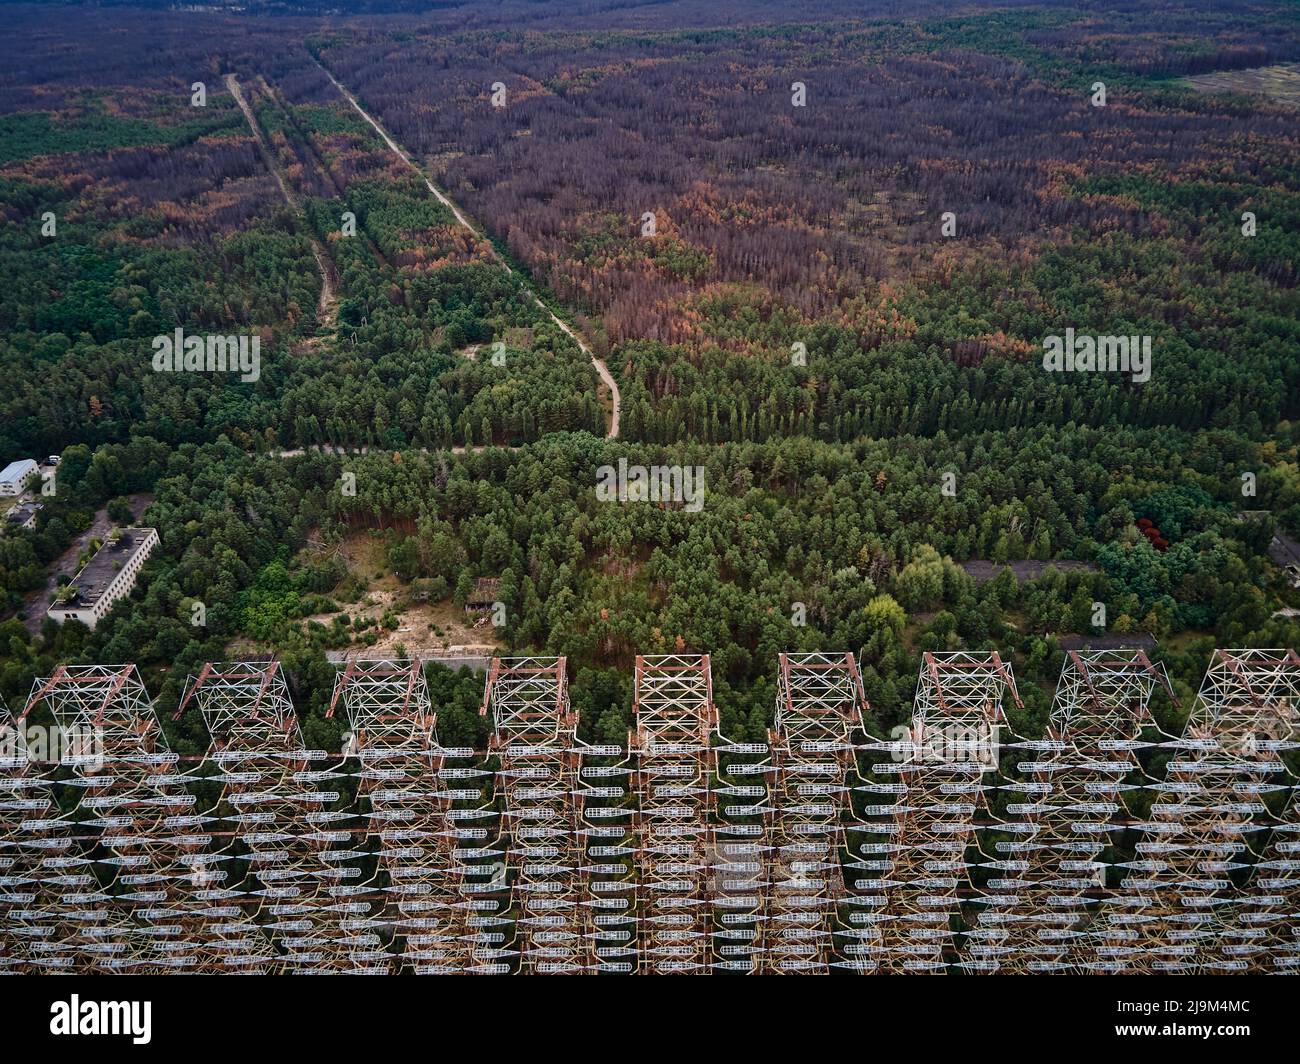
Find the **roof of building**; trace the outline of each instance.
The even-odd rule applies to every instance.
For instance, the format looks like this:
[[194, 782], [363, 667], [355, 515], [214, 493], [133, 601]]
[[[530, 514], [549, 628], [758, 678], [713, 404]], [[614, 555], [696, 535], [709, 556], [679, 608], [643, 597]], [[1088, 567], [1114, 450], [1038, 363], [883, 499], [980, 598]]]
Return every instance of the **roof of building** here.
[[16, 523], [23, 523], [44, 508], [42, 503], [32, 501], [19, 503], [11, 508], [6, 515], [8, 521]]
[[1268, 549], [1269, 556], [1276, 564], [1283, 567], [1294, 564], [1300, 564], [1300, 544], [1282, 532], [1279, 531], [1275, 533]]
[[149, 528], [122, 528], [117, 539], [106, 539], [103, 545], [70, 582], [76, 592], [64, 601], [63, 606], [75, 608], [93, 606], [109, 587], [120, 570], [139, 552], [148, 536], [156, 530]]
[[0, 482], [13, 482], [29, 476], [39, 468], [37, 463], [31, 459], [20, 459], [9, 463], [0, 473]]

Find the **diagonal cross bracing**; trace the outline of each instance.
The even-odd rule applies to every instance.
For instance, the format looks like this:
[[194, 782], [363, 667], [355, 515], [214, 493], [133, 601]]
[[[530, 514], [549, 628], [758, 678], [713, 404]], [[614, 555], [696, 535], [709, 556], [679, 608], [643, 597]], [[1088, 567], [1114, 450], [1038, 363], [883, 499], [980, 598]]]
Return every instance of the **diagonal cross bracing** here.
[[[178, 770], [178, 757], [169, 751], [155, 708], [134, 665], [120, 666], [60, 666], [52, 676], [36, 681], [22, 717], [29, 721], [47, 712], [62, 736], [77, 735], [88, 741], [92, 753], [75, 760], [70, 784], [80, 797], [74, 818], [79, 836], [97, 846], [100, 855], [85, 863], [70, 857], [84, 872], [76, 877], [82, 889], [62, 895], [61, 901], [101, 907], [111, 914], [99, 928], [83, 924], [80, 937], [97, 939], [76, 948], [96, 955], [98, 965], [109, 970], [142, 973], [219, 970], [230, 944], [225, 925], [232, 912], [222, 886], [221, 855], [212, 852], [212, 838], [187, 786], [192, 778]], [[96, 877], [84, 875], [99, 865]], [[94, 851], [83, 845], [83, 856]]]
[[561, 657], [493, 658], [484, 697], [483, 712], [490, 715], [493, 728], [491, 748], [500, 759], [499, 775], [505, 801], [505, 833], [508, 838], [508, 859], [517, 876], [512, 891], [518, 907], [517, 932], [521, 972], [549, 974], [584, 974], [594, 969], [594, 928], [584, 866], [584, 833], [579, 802], [581, 761], [576, 735], [577, 717], [569, 705], [565, 659]]
[[847, 654], [808, 653], [779, 655], [775, 720], [769, 743], [772, 754], [771, 821], [769, 833], [771, 871], [764, 910], [762, 971], [774, 974], [828, 974], [833, 953], [837, 903], [845, 892], [840, 855], [845, 815], [851, 814], [850, 775], [856, 775], [854, 736], [863, 729], [863, 715], [868, 708], [855, 659]]
[[875, 920], [880, 939], [863, 950], [863, 956], [876, 957], [881, 972], [938, 972], [946, 970], [954, 950], [953, 918], [958, 915], [961, 888], [970, 886], [966, 852], [974, 839], [975, 813], [984, 802], [985, 774], [996, 770], [1005, 696], [1020, 702], [1010, 669], [997, 653], [953, 652], [923, 654], [910, 734], [896, 750], [894, 763], [873, 765], [874, 772], [899, 781], [883, 851], [890, 854], [882, 881], [884, 904]]
[[705, 974], [711, 971], [712, 833], [709, 822], [714, 757], [709, 738], [717, 723], [708, 655], [672, 655], [637, 656], [635, 669], [633, 745], [638, 758], [637, 781], [640, 799], [637, 846], [640, 871], [640, 970], [654, 974]]
[[394, 926], [398, 965], [419, 974], [454, 974], [478, 971], [474, 944], [477, 901], [465, 892], [472, 841], [465, 836], [451, 814], [456, 802], [480, 802], [482, 792], [472, 785], [483, 773], [454, 764], [469, 758], [473, 751], [442, 749], [435, 734], [436, 717], [420, 662], [353, 658], [338, 676], [328, 715], [343, 710], [350, 725], [350, 748], [361, 763], [361, 796], [369, 802], [370, 838], [377, 847], [378, 868], [386, 879], [387, 913]]
[[[306, 750], [281, 666], [275, 661], [207, 663], [190, 682], [180, 704], [180, 711], [194, 703], [202, 714], [213, 743], [211, 758], [223, 771], [217, 778], [224, 785], [221, 806], [232, 809], [226, 818], [257, 883], [251, 896], [260, 902], [258, 926], [281, 951], [274, 964], [289, 972], [310, 973], [386, 971], [388, 966], [373, 928], [371, 908], [353, 861], [353, 814], [329, 809], [340, 800], [340, 792], [316, 786], [339, 777], [338, 771], [312, 769], [312, 762], [325, 759], [324, 752]], [[256, 966], [262, 958], [251, 948], [240, 959]]]
[[50, 785], [50, 763], [38, 764], [37, 751], [29, 749], [23, 729], [0, 699], [0, 974], [47, 974], [63, 971], [109, 971], [99, 962], [112, 956], [101, 947], [113, 949], [118, 941], [125, 943], [129, 930], [118, 915], [119, 928], [109, 927], [110, 913], [81, 904], [75, 894], [92, 892], [98, 887], [92, 860], [75, 844], [76, 816], [62, 812]]
[[1008, 973], [1066, 972], [1080, 960], [1072, 952], [1085, 937], [1092, 906], [1106, 887], [1106, 865], [1100, 862], [1117, 818], [1123, 815], [1124, 782], [1140, 770], [1135, 752], [1142, 728], [1152, 725], [1149, 703], [1157, 688], [1174, 695], [1162, 668], [1151, 663], [1143, 652], [1069, 652], [1058, 684], [1046, 736], [1041, 740], [1015, 742], [1014, 747], [1025, 752], [1017, 767], [1021, 800], [1008, 804], [1006, 811], [1013, 818], [990, 829], [1013, 837], [994, 842], [985, 867], [998, 873], [984, 885], [989, 893], [967, 938], [965, 957], [978, 971]]
[[1134, 825], [1142, 831], [1135, 860], [1115, 897], [1107, 899], [1106, 920], [1098, 922], [1096, 950], [1110, 970], [1145, 972], [1246, 971], [1249, 967], [1249, 937], [1237, 915], [1251, 906], [1251, 896], [1236, 889], [1233, 875], [1249, 866], [1266, 827], [1267, 807], [1262, 802], [1285, 767], [1273, 748], [1278, 736], [1294, 728], [1300, 684], [1300, 662], [1292, 650], [1216, 650], [1181, 737], [1161, 744], [1169, 752], [1163, 779], [1147, 783], [1156, 796], [1145, 819]]

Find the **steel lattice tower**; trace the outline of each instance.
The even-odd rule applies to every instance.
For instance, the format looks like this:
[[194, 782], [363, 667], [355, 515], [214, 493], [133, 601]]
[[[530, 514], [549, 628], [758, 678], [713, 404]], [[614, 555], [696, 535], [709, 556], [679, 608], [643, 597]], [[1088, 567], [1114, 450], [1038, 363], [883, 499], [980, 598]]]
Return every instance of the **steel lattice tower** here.
[[1300, 662], [1292, 651], [1215, 651], [1181, 738], [1162, 744], [1170, 753], [1164, 781], [1147, 784], [1158, 795], [1147, 820], [1134, 825], [1144, 832], [1129, 876], [1107, 904], [1114, 907], [1098, 925], [1098, 953], [1115, 959], [1117, 971], [1193, 972], [1201, 970], [1244, 971], [1249, 961], [1223, 953], [1225, 930], [1233, 925], [1233, 908], [1246, 898], [1229, 877], [1250, 862], [1252, 837], [1265, 829], [1255, 816], [1268, 812], [1260, 800], [1284, 765], [1265, 749], [1260, 739], [1277, 734], [1280, 722], [1293, 716], [1300, 684]]
[[750, 974], [758, 971], [764, 952], [763, 931], [768, 922], [767, 907], [775, 866], [766, 831], [771, 811], [766, 804], [769, 794], [765, 779], [771, 772], [768, 744], [731, 742], [718, 731], [718, 742], [713, 748], [716, 776], [711, 792], [717, 798], [737, 803], [722, 805], [718, 819], [711, 827], [713, 842], [709, 849], [710, 884], [712, 899], [712, 970]]
[[456, 802], [481, 804], [482, 789], [464, 785], [486, 774], [486, 770], [451, 765], [451, 760], [472, 758], [472, 751], [441, 749], [435, 735], [436, 718], [420, 663], [382, 659], [352, 659], [337, 678], [327, 718], [343, 707], [351, 729], [349, 750], [360, 760], [361, 795], [368, 799], [372, 838], [377, 842], [378, 867], [388, 879], [386, 887], [401, 951], [395, 962], [419, 974], [467, 973], [477, 969], [472, 942], [476, 901], [465, 893], [469, 861], [475, 853], [473, 829], [458, 829], [451, 814]]
[[1018, 836], [1010, 841], [997, 841], [986, 865], [1004, 874], [989, 881], [975, 929], [968, 933], [965, 955], [976, 970], [1014, 973], [1065, 972], [1082, 959], [1091, 967], [1095, 959], [1072, 957], [1070, 949], [1086, 938], [1091, 906], [1106, 888], [1105, 865], [1101, 860], [1116, 818], [1124, 813], [1122, 798], [1127, 779], [1140, 770], [1135, 754], [1142, 729], [1153, 725], [1148, 703], [1158, 686], [1174, 697], [1163, 669], [1151, 663], [1143, 652], [1069, 652], [1059, 681], [1045, 738], [1008, 744], [1029, 752], [1032, 758], [1017, 765], [1023, 781], [1007, 785], [1030, 800], [1008, 805], [1007, 812], [1017, 819], [996, 824], [991, 830]]
[[87, 893], [98, 888], [91, 859], [76, 847], [74, 818], [60, 810], [45, 771], [31, 758], [23, 731], [0, 698], [0, 974], [35, 974], [74, 970], [96, 970], [104, 954], [85, 950], [106, 941], [98, 925], [90, 925], [91, 935], [80, 934], [74, 917], [78, 912], [93, 919], [109, 919], [108, 913], [84, 908], [78, 898], [63, 891]]
[[850, 775], [856, 775], [855, 734], [863, 729], [863, 715], [868, 707], [857, 665], [852, 654], [780, 654], [774, 727], [768, 740], [772, 755], [771, 820], [769, 832], [772, 871], [765, 899], [762, 971], [775, 974], [828, 974], [833, 955], [837, 905], [846, 892], [840, 854], [844, 839], [844, 818], [852, 812]]
[[[1195, 734], [1217, 736], [1221, 749], [1214, 752], [1229, 764], [1210, 778], [1222, 788], [1204, 799], [1206, 808], [1196, 817], [1199, 825], [1217, 816], [1216, 832], [1239, 840], [1238, 861], [1217, 861], [1209, 867], [1222, 880], [1211, 896], [1196, 899], [1213, 916], [1210, 932], [1201, 938], [1196, 960], [1199, 968], [1215, 971], [1288, 971], [1300, 961], [1295, 934], [1300, 844], [1295, 823], [1294, 779], [1280, 755], [1295, 749], [1300, 727], [1300, 657], [1292, 650], [1242, 650], [1216, 652], [1199, 696]], [[1243, 862], [1252, 864], [1246, 890], [1227, 878]], [[1273, 818], [1266, 802], [1280, 798], [1280, 816]]]
[[[1295, 797], [1297, 787], [1293, 778], [1286, 788], [1292, 793], [1283, 815], [1274, 827], [1254, 869], [1232, 927], [1224, 932], [1223, 952], [1232, 958], [1245, 960], [1250, 972], [1293, 974], [1300, 972], [1300, 802]], [[1292, 750], [1297, 745], [1293, 739], [1286, 741]]]
[[591, 914], [594, 972], [626, 975], [637, 971], [636, 905], [638, 880], [636, 810], [629, 802], [629, 793], [625, 783], [636, 774], [628, 755], [635, 745], [630, 735], [626, 749], [615, 745], [590, 745], [579, 742], [581, 764], [582, 832], [587, 840], [585, 874]]
[[708, 974], [712, 958], [710, 918], [714, 892], [711, 877], [713, 835], [709, 821], [714, 760], [709, 738], [716, 723], [709, 658], [705, 655], [675, 655], [637, 656], [635, 670], [633, 748], [638, 758], [640, 907], [640, 960], [642, 972]]
[[584, 867], [583, 830], [579, 800], [581, 759], [576, 737], [577, 716], [569, 706], [565, 659], [561, 657], [493, 658], [486, 686], [482, 714], [490, 713], [493, 726], [491, 749], [498, 756], [506, 809], [504, 831], [509, 837], [508, 855], [518, 877], [512, 888], [518, 903], [517, 937], [521, 971], [554, 974], [585, 974], [593, 969], [594, 930]]
[[[223, 858], [210, 852], [212, 837], [206, 833], [206, 818], [195, 813], [196, 799], [186, 786], [192, 779], [178, 771], [178, 757], [169, 750], [151, 700], [135, 666], [60, 666], [50, 677], [36, 679], [21, 720], [47, 710], [62, 735], [93, 736], [97, 757], [75, 763], [71, 784], [78, 789], [77, 829], [98, 833], [88, 837], [111, 855], [81, 865], [83, 873], [77, 877], [84, 889], [61, 899], [79, 905], [99, 905], [113, 913], [102, 927], [83, 926], [81, 936], [98, 940], [79, 945], [81, 955], [96, 955], [95, 965], [111, 970], [151, 973], [218, 970], [224, 949], [221, 924], [230, 914], [215, 865]], [[105, 865], [116, 874], [107, 890], [88, 875], [93, 864]]]
[[[208, 663], [187, 685], [176, 714], [197, 707], [213, 739], [208, 755], [185, 759], [172, 752], [135, 666], [66, 666], [38, 680], [16, 722], [0, 704], [0, 973], [329, 972], [505, 973], [522, 972], [942, 972], [1294, 972], [1300, 969], [1300, 803], [1287, 761], [1300, 746], [1300, 656], [1289, 650], [1216, 651], [1180, 737], [1162, 734], [1150, 709], [1158, 688], [1174, 698], [1162, 668], [1137, 651], [1068, 654], [1043, 739], [1004, 736], [1006, 698], [1018, 699], [1010, 668], [994, 653], [924, 654], [910, 730], [894, 743], [867, 737], [862, 681], [851, 655], [781, 655], [770, 744], [731, 744], [719, 731], [707, 655], [638, 657], [629, 748], [582, 743], [561, 658], [494, 659], [481, 705], [494, 727], [488, 754], [441, 748], [423, 667], [410, 661], [352, 660], [338, 674], [328, 716], [344, 711], [351, 729], [340, 761], [305, 747], [283, 672], [275, 661]], [[1134, 860], [1104, 864], [1119, 831], [1137, 835]], [[39, 751], [48, 734], [82, 740], [73, 756]], [[213, 808], [197, 809], [198, 783], [223, 788]], [[1016, 766], [999, 788], [988, 780], [1005, 751]], [[893, 754], [864, 776], [858, 759], [866, 750]], [[858, 806], [853, 793], [893, 796], [893, 803]], [[358, 805], [344, 798], [342, 780], [359, 782]], [[845, 869], [877, 873], [845, 886]], [[1109, 868], [1124, 868], [1123, 883], [1107, 882]], [[976, 891], [973, 868], [993, 875]]]
[[862, 948], [865, 956], [876, 956], [881, 972], [938, 972], [946, 970], [955, 934], [951, 921], [958, 913], [963, 887], [970, 887], [966, 851], [974, 839], [974, 817], [985, 793], [984, 774], [996, 770], [999, 732], [1005, 723], [1001, 702], [1008, 693], [1019, 704], [1012, 672], [997, 653], [952, 652], [923, 654], [909, 739], [897, 746], [897, 762], [874, 765], [875, 772], [899, 777], [898, 798], [886, 828], [891, 840], [882, 847], [890, 855], [887, 872], [877, 885], [885, 890], [883, 908], [877, 919], [879, 943]]
[[[178, 718], [192, 701], [198, 706], [213, 742], [212, 760], [224, 770], [217, 779], [225, 785], [221, 803], [234, 809], [227, 819], [260, 886], [262, 928], [284, 952], [276, 963], [294, 973], [386, 972], [386, 958], [370, 925], [371, 903], [362, 899], [368, 888], [349, 881], [359, 879], [360, 870], [348, 863], [360, 855], [351, 850], [353, 814], [327, 808], [340, 800], [340, 792], [318, 789], [316, 784], [341, 777], [337, 770], [312, 770], [311, 761], [325, 760], [325, 752], [306, 750], [280, 664], [274, 661], [207, 663], [190, 681], [175, 713]], [[258, 965], [260, 953], [253, 949], [241, 956], [246, 963]]]

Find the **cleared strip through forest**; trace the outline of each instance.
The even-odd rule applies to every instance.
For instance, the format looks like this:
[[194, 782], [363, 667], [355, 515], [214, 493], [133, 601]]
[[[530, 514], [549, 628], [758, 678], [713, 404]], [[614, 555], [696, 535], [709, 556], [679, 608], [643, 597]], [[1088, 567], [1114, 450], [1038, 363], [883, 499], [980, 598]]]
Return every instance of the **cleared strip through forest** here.
[[[415, 161], [396, 142], [381, 125], [334, 76], [330, 70], [317, 60], [318, 64], [335, 87], [357, 112], [378, 134], [392, 151], [409, 167], [419, 175], [428, 189], [454, 216], [459, 224], [480, 239], [487, 240], [487, 236], [475, 228], [452, 200], [436, 187]], [[610, 397], [609, 409], [610, 413], [606, 439], [618, 438], [621, 410], [621, 395], [617, 384], [604, 361], [598, 357], [576, 332], [566, 323], [534, 292], [534, 301], [565, 334], [569, 336], [590, 359]], [[515, 273], [513, 269], [493, 245], [492, 254], [508, 273]]]
[[[257, 143], [259, 151], [272, 175], [275, 179], [288, 206], [297, 216], [304, 217], [302, 210], [290, 190], [275, 160], [273, 149], [264, 136], [253, 112], [244, 95], [234, 74], [226, 74], [225, 79], [226, 87], [240, 108]], [[321, 287], [317, 311], [318, 320], [327, 328], [334, 329], [337, 304], [337, 300], [333, 278], [334, 268], [322, 245], [308, 231], [308, 239], [321, 276]]]

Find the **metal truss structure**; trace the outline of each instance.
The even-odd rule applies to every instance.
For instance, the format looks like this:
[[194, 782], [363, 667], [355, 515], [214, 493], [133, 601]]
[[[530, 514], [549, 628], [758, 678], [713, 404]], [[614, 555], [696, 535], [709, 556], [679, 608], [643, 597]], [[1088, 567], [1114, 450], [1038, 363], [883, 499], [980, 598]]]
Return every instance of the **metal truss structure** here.
[[493, 730], [490, 751], [497, 755], [505, 808], [503, 833], [508, 839], [507, 862], [517, 876], [512, 889], [518, 905], [517, 938], [522, 973], [583, 974], [594, 969], [595, 928], [587, 883], [580, 795], [581, 752], [576, 739], [577, 716], [569, 706], [565, 657], [522, 657], [492, 659], [481, 713], [491, 715]]
[[[1241, 903], [1222, 935], [1222, 952], [1230, 959], [1244, 961], [1250, 973], [1300, 974], [1300, 796], [1295, 776], [1289, 770], [1260, 797], [1278, 800], [1280, 809], [1253, 868]], [[1258, 726], [1247, 733], [1256, 736], [1248, 745], [1250, 752], [1273, 760], [1300, 749], [1300, 662], [1293, 650], [1268, 652], [1244, 651], [1237, 655], [1249, 655], [1247, 666], [1237, 666], [1238, 690], [1249, 698], [1252, 705], [1229, 710], [1224, 716], [1255, 715]]]
[[864, 729], [863, 716], [868, 707], [856, 661], [852, 654], [780, 654], [774, 727], [769, 735], [772, 783], [769, 799], [771, 815], [768, 839], [771, 871], [764, 898], [762, 972], [774, 974], [828, 974], [834, 955], [837, 907], [846, 893], [840, 853], [844, 843], [844, 819], [852, 813], [850, 774], [856, 775], [855, 735]]
[[715, 820], [711, 825], [712, 842], [709, 848], [710, 889], [712, 900], [712, 971], [756, 974], [765, 955], [764, 936], [770, 920], [767, 911], [775, 875], [781, 871], [766, 837], [771, 811], [768, 806], [769, 790], [766, 777], [772, 773], [767, 743], [737, 743], [728, 740], [719, 730], [712, 750], [716, 777], [710, 792], [716, 801], [724, 798], [727, 804], [714, 806]]
[[[347, 716], [342, 754], [307, 749], [282, 668], [274, 661], [207, 663], [186, 685], [175, 716], [197, 709], [212, 740], [202, 756], [173, 753], [135, 666], [64, 666], [37, 680], [16, 720], [0, 705], [0, 973], [793, 973], [864, 972], [1086, 973], [1300, 972], [1300, 805], [1293, 767], [1300, 742], [1300, 656], [1289, 650], [1216, 651], [1180, 735], [1165, 734], [1158, 693], [1177, 708], [1165, 671], [1138, 651], [1067, 654], [1044, 737], [1011, 736], [1002, 705], [1019, 701], [1010, 667], [995, 653], [924, 654], [910, 729], [889, 741], [869, 735], [862, 679], [851, 654], [781, 654], [770, 743], [732, 743], [719, 731], [708, 656], [680, 654], [636, 658], [632, 731], [626, 749], [581, 741], [563, 657], [494, 658], [481, 704], [493, 731], [488, 750], [442, 748], [422, 664], [403, 660], [352, 659], [339, 669], [327, 717]], [[1133, 860], [1111, 853], [1137, 836]]]
[[[966, 851], [974, 840], [976, 811], [985, 800], [984, 776], [997, 769], [1001, 729], [1006, 725], [1001, 703], [1007, 694], [1020, 704], [1011, 670], [997, 653], [953, 652], [923, 654], [909, 738], [895, 746], [896, 762], [874, 765], [875, 774], [896, 777], [897, 800], [885, 832], [889, 839], [874, 852], [885, 852], [882, 907], [874, 924], [880, 939], [862, 947], [862, 956], [876, 958], [875, 971], [938, 973], [947, 969], [955, 950], [954, 918], [970, 881]], [[979, 971], [984, 961], [960, 962]]]
[[630, 757], [635, 745], [630, 736], [626, 748], [615, 745], [592, 745], [579, 741], [582, 808], [582, 834], [586, 841], [585, 877], [589, 900], [593, 964], [590, 970], [597, 974], [633, 974], [638, 968], [637, 924], [638, 842], [637, 809], [629, 803], [627, 782], [636, 776]]
[[[1300, 802], [1295, 799], [1296, 784], [1292, 780], [1287, 787], [1292, 795], [1279, 822], [1275, 824], [1255, 866], [1244, 898], [1231, 927], [1225, 930], [1223, 952], [1235, 959], [1245, 959], [1248, 971], [1261, 974], [1300, 974]], [[1295, 748], [1295, 740], [1288, 740], [1291, 748]]]
[[79, 854], [74, 838], [75, 822], [61, 811], [46, 774], [28, 749], [24, 732], [0, 698], [0, 974], [42, 974], [78, 968], [96, 970], [97, 954], [81, 949], [94, 940], [87, 937], [78, 942], [71, 919], [76, 900], [65, 900], [61, 890], [97, 887], [89, 858]]
[[[27, 729], [61, 745], [64, 737], [47, 704], [27, 718], [30, 702], [17, 721], [0, 711], [5, 741], [0, 777], [0, 936], [0, 971], [36, 973], [109, 973], [126, 970], [140, 952], [148, 952], [148, 940], [139, 936], [139, 924], [118, 904], [114, 904], [104, 885], [122, 859], [115, 855], [99, 862], [92, 853], [98, 834], [93, 822], [81, 823], [76, 803], [98, 773], [99, 753], [80, 731], [73, 735], [73, 750], [40, 751], [27, 745]], [[65, 813], [52, 785], [52, 771], [58, 761], [79, 771], [62, 786], [73, 796]], [[38, 680], [40, 690], [49, 680]]]
[[[1210, 663], [1181, 744], [1191, 755], [1167, 766], [1168, 777], [1182, 784], [1169, 810], [1160, 810], [1160, 815], [1181, 821], [1186, 831], [1170, 841], [1187, 842], [1187, 848], [1170, 854], [1185, 907], [1197, 909], [1194, 934], [1168, 935], [1179, 950], [1175, 962], [1161, 965], [1166, 970], [1185, 970], [1183, 943], [1190, 939], [1196, 950], [1187, 956], [1196, 972], [1248, 972], [1264, 941], [1252, 919], [1257, 897], [1239, 889], [1234, 877], [1245, 864], [1258, 871], [1259, 851], [1288, 833], [1270, 830], [1269, 800], [1291, 792], [1281, 751], [1293, 748], [1300, 722], [1300, 656], [1290, 650], [1217, 650]], [[1209, 840], [1210, 859], [1196, 858], [1202, 840]], [[1266, 872], [1257, 882], [1270, 879]]]
[[637, 846], [636, 811], [627, 804], [628, 792], [623, 782], [634, 773], [623, 747], [582, 745], [582, 832], [587, 840], [585, 873], [591, 914], [593, 950], [593, 972], [600, 974], [630, 974], [636, 970], [638, 949], [636, 939]]
[[41, 864], [64, 871], [47, 882], [72, 890], [58, 896], [57, 919], [75, 925], [75, 930], [38, 944], [42, 964], [66, 969], [69, 953], [78, 962], [93, 954], [92, 968], [105, 971], [156, 973], [216, 970], [227, 946], [224, 922], [231, 914], [222, 894], [204, 818], [194, 812], [196, 799], [186, 786], [194, 779], [178, 771], [178, 757], [169, 750], [152, 703], [135, 666], [60, 666], [53, 675], [36, 680], [19, 724], [43, 718], [54, 726], [51, 735], [81, 751], [60, 759], [73, 773], [61, 786], [72, 787], [80, 800], [70, 816], [26, 823], [34, 831], [54, 827], [61, 833], [75, 821], [74, 850], [58, 845], [64, 856]]
[[370, 839], [377, 845], [378, 868], [387, 881], [382, 889], [390, 898], [387, 908], [394, 930], [394, 966], [420, 974], [443, 974], [498, 970], [499, 961], [475, 954], [480, 935], [491, 949], [493, 914], [481, 912], [482, 903], [468, 888], [486, 829], [478, 825], [458, 826], [457, 810], [462, 807], [479, 808], [483, 798], [481, 781], [489, 772], [465, 763], [474, 752], [441, 748], [435, 734], [436, 719], [420, 662], [354, 658], [338, 675], [327, 717], [333, 717], [341, 705], [351, 728], [347, 752], [360, 760], [360, 797], [369, 802]]
[[1114, 907], [1099, 928], [1098, 952], [1116, 954], [1115, 970], [1182, 973], [1199, 971], [1238, 972], [1249, 970], [1250, 938], [1237, 916], [1252, 896], [1238, 889], [1232, 876], [1252, 863], [1254, 840], [1267, 830], [1265, 796], [1280, 786], [1274, 780], [1286, 769], [1276, 752], [1276, 744], [1294, 731], [1300, 686], [1300, 658], [1293, 651], [1219, 650], [1214, 654], [1181, 737], [1161, 744], [1170, 754], [1163, 780], [1146, 783], [1157, 795], [1146, 820], [1135, 825], [1144, 832], [1128, 877], [1108, 904]]
[[1005, 812], [1013, 819], [993, 825], [993, 831], [1015, 837], [995, 842], [984, 866], [1000, 874], [987, 881], [976, 926], [968, 933], [965, 959], [979, 963], [978, 971], [1009, 973], [1045, 973], [1070, 971], [1077, 965], [1104, 972], [1112, 962], [1100, 957], [1076, 955], [1072, 949], [1084, 938], [1097, 899], [1106, 889], [1106, 865], [1102, 860], [1116, 821], [1125, 811], [1122, 794], [1141, 769], [1136, 756], [1143, 728], [1154, 727], [1149, 705], [1156, 688], [1162, 688], [1176, 704], [1167, 675], [1141, 651], [1069, 652], [1058, 684], [1047, 732], [1042, 740], [1018, 740], [1008, 746], [1026, 752], [1028, 759], [1016, 765], [1021, 781], [1006, 784], [1024, 800], [1008, 803]]
[[675, 654], [637, 657], [635, 668], [633, 749], [637, 757], [636, 783], [640, 801], [637, 839], [640, 905], [640, 971], [652, 974], [703, 974], [711, 972], [714, 838], [710, 823], [715, 754], [709, 741], [716, 724], [709, 656]]
[[[211, 759], [222, 771], [215, 779], [225, 785], [220, 806], [234, 810], [226, 818], [258, 887], [252, 895], [261, 900], [259, 930], [269, 933], [282, 954], [273, 960], [276, 968], [295, 973], [386, 972], [389, 960], [376, 932], [366, 888], [357, 882], [361, 870], [349, 863], [360, 855], [351, 850], [353, 813], [329, 809], [341, 799], [340, 791], [318, 789], [317, 784], [342, 778], [338, 769], [314, 770], [311, 763], [326, 760], [325, 752], [306, 750], [281, 667], [276, 661], [208, 663], [189, 682], [175, 714], [178, 718], [192, 702], [199, 708], [212, 740]], [[265, 969], [268, 959], [250, 941], [238, 960], [253, 970]]]

